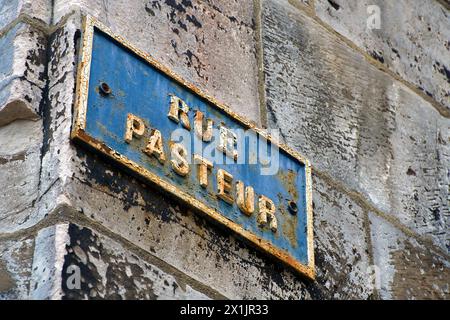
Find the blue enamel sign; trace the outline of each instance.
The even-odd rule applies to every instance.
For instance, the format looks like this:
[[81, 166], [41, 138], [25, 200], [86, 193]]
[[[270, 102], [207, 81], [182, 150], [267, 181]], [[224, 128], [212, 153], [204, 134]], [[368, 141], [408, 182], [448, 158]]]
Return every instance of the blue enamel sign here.
[[312, 243], [311, 175], [309, 162], [293, 150], [275, 141], [276, 132], [263, 131], [182, 79], [148, 55], [133, 46], [90, 17], [85, 17], [82, 54], [78, 72], [76, 114], [72, 138], [91, 147], [114, 160], [118, 165], [125, 167], [151, 185], [155, 185], [246, 240], [310, 278], [314, 278], [314, 261]]

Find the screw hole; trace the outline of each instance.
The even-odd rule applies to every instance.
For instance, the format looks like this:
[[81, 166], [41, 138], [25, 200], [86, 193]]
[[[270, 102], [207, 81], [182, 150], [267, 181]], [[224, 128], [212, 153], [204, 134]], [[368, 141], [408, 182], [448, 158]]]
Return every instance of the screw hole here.
[[112, 91], [110, 87], [107, 83], [103, 82], [102, 82], [99, 87], [100, 91], [103, 95], [107, 95], [111, 94]]
[[291, 214], [296, 215], [298, 211], [298, 209], [297, 204], [293, 201], [289, 201], [288, 206], [289, 211]]

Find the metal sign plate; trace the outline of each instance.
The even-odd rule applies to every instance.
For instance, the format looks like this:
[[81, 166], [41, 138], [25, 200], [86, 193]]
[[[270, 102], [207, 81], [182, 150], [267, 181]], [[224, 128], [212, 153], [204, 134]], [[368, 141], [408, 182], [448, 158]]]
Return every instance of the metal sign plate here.
[[72, 139], [88, 146], [107, 156], [144, 180], [158, 186], [206, 216], [223, 225], [262, 250], [277, 258], [311, 279], [315, 277], [313, 246], [311, 183], [311, 171], [309, 161], [285, 145], [279, 144], [269, 135], [181, 78], [155, 60], [148, 54], [138, 49], [90, 16], [84, 18], [81, 56], [77, 77], [77, 95]]

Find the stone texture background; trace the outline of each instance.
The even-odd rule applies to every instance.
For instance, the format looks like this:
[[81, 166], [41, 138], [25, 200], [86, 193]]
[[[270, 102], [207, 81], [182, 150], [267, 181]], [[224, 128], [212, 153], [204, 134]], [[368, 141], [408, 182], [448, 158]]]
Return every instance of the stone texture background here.
[[[448, 2], [433, 0], [417, 1], [267, 0], [117, 0], [113, 1], [61, 0], [0, 0], [0, 207], [0, 299], [206, 299], [235, 298], [256, 299], [450, 299], [449, 221], [450, 215], [450, 33]], [[314, 228], [317, 281], [309, 282], [192, 211], [70, 142], [81, 20], [83, 14], [92, 15], [186, 79], [260, 126], [280, 129], [283, 141], [311, 159], [313, 167]], [[368, 4], [378, 5], [381, 10], [381, 30], [369, 30], [366, 25]], [[81, 273], [81, 290], [67, 286], [74, 264]]]

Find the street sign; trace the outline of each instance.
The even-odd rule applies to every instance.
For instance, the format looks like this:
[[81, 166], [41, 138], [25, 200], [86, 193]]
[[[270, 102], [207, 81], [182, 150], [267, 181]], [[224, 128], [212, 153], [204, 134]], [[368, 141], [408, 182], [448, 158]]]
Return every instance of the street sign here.
[[311, 171], [309, 162], [295, 151], [276, 142], [274, 138], [214, 99], [181, 78], [155, 60], [148, 54], [138, 49], [91, 17], [84, 18], [82, 49], [77, 78], [77, 96], [72, 139], [98, 151], [150, 184], [155, 185], [195, 209], [199, 213], [219, 223], [262, 250], [277, 258], [309, 278], [314, 279], [314, 264], [312, 218]]

